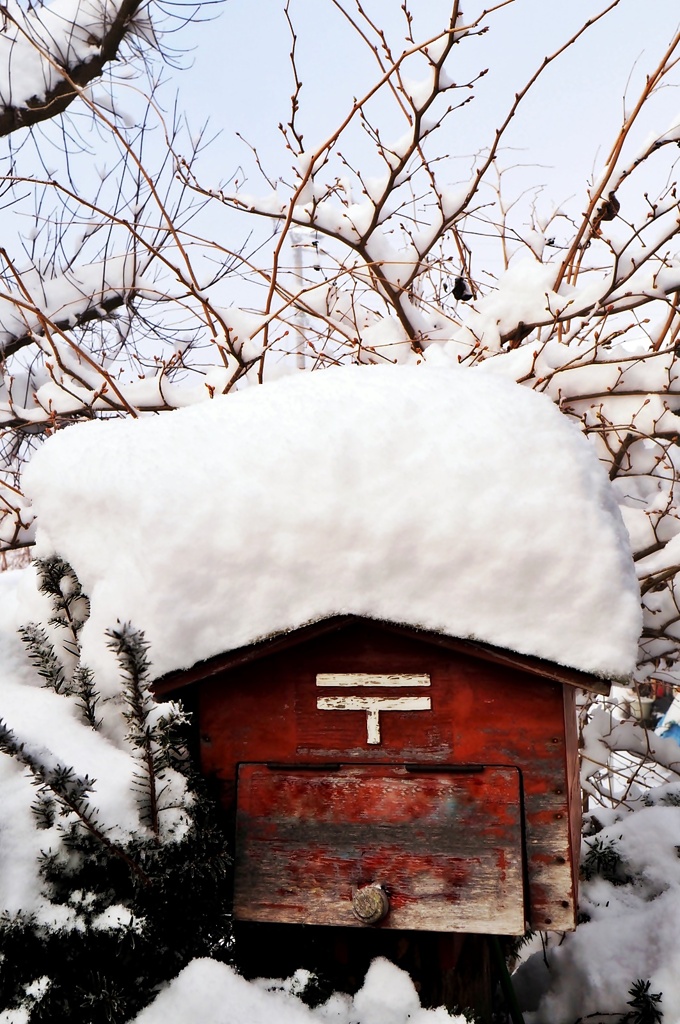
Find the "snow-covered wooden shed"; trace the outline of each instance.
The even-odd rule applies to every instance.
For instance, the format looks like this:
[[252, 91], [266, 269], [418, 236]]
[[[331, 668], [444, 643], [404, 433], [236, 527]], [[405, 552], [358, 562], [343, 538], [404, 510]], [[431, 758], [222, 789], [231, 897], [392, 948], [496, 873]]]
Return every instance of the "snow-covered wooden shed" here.
[[128, 619], [147, 632], [159, 694], [181, 693], [195, 708], [203, 772], [215, 781], [236, 829], [235, 914], [243, 920], [468, 933], [521, 934], [525, 927], [563, 929], [574, 926], [580, 813], [575, 706], [577, 688], [606, 693], [610, 679], [628, 676], [634, 665], [640, 624], [639, 595], [626, 535], [608, 478], [581, 432], [543, 396], [481, 371], [401, 367], [351, 367], [295, 376], [149, 420], [94, 423], [56, 436], [36, 458], [28, 476], [40, 525], [38, 553], [58, 552], [72, 562], [92, 603], [82, 635], [83, 657], [103, 680], [116, 669], [101, 637], [116, 619]]
[[607, 685], [596, 677], [476, 642], [355, 616], [338, 616], [226, 654], [159, 681], [159, 694], [179, 694], [191, 686], [200, 736], [201, 767], [206, 776], [217, 781], [224, 806], [236, 818], [235, 913], [237, 920], [358, 927], [373, 923], [390, 929], [520, 935], [528, 928], [566, 930], [574, 927], [581, 816], [575, 702], [578, 687], [604, 693]]

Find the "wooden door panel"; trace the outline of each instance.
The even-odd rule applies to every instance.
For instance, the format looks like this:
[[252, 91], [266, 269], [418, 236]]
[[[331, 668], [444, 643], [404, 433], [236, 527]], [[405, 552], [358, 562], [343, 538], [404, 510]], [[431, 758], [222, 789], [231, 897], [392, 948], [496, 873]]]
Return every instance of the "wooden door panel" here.
[[325, 771], [241, 764], [238, 775], [234, 912], [242, 920], [366, 927], [353, 915], [353, 896], [360, 887], [380, 884], [388, 894], [390, 910], [380, 927], [419, 930], [519, 934], [525, 930], [520, 777], [516, 768], [490, 767], [472, 771], [448, 770], [409, 771], [404, 765], [344, 765]]

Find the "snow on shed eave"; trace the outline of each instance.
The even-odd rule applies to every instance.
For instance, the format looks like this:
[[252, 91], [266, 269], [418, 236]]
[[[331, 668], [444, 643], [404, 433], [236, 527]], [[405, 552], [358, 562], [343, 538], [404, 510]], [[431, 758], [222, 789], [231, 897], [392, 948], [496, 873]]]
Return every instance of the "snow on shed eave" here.
[[248, 664], [331, 632], [338, 631], [352, 624], [362, 622], [443, 648], [469, 654], [482, 660], [493, 662], [510, 669], [517, 669], [542, 678], [607, 696], [612, 683], [624, 680], [598, 676], [532, 656], [494, 646], [483, 642], [417, 628], [411, 625], [353, 615], [338, 615], [306, 624], [294, 630], [276, 633], [244, 646], [198, 662], [187, 669], [175, 670], [156, 679], [153, 684], [154, 691], [159, 698], [243, 665]]
[[115, 686], [118, 667], [104, 640], [115, 620], [130, 621], [147, 635], [156, 677], [341, 614], [405, 624], [450, 636], [467, 637], [605, 678], [625, 677], [634, 669], [641, 626], [640, 595], [627, 536], [610, 482], [587, 438], [548, 398], [508, 380], [463, 369], [351, 366], [295, 375], [152, 418], [96, 421], [58, 432], [35, 454], [24, 478], [38, 520], [37, 551], [42, 558], [57, 553], [71, 563], [92, 603], [80, 640], [90, 668]]

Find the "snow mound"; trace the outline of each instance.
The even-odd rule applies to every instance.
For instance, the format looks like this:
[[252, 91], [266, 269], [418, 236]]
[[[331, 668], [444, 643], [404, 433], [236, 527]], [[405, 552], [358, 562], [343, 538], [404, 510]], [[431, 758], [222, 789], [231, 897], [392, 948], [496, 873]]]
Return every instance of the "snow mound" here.
[[370, 965], [362, 987], [354, 997], [336, 993], [326, 1003], [314, 1010], [309, 1009], [295, 995], [295, 979], [281, 982], [262, 980], [250, 983], [223, 964], [205, 959], [192, 961], [134, 1020], [134, 1024], [184, 1024], [199, 1020], [204, 1024], [316, 1024], [323, 1022], [327, 1024], [465, 1024], [465, 1017], [450, 1015], [445, 1008], [423, 1009], [412, 982], [408, 975], [386, 960], [379, 958]]
[[[613, 880], [598, 873], [581, 883], [580, 907], [585, 919], [574, 932], [558, 937], [544, 950], [540, 944], [512, 978], [528, 1024], [570, 1024], [578, 1019], [636, 1020], [630, 1009], [631, 987], [637, 979], [649, 980], [651, 993], [662, 993], [660, 1009], [667, 1024], [680, 1022], [680, 981], [677, 950], [680, 943], [680, 861], [677, 856], [680, 843], [679, 788], [677, 782], [652, 790], [647, 798], [659, 803], [655, 806], [641, 806], [633, 812], [609, 810], [611, 822], [593, 836], [584, 838], [584, 852], [598, 844], [619, 860]], [[598, 807], [595, 816], [605, 818], [608, 812]]]
[[57, 432], [35, 456], [25, 478], [39, 521], [37, 555], [60, 554], [72, 563], [93, 605], [82, 636], [84, 658], [96, 672], [116, 674], [103, 634], [120, 619], [146, 631], [156, 676], [325, 617], [347, 613], [404, 623], [458, 637], [468, 637], [605, 676], [623, 677], [633, 670], [641, 625], [638, 590], [627, 537], [608, 478], [582, 433], [545, 397], [506, 380], [471, 370], [355, 366], [292, 376], [160, 416], [95, 422]]

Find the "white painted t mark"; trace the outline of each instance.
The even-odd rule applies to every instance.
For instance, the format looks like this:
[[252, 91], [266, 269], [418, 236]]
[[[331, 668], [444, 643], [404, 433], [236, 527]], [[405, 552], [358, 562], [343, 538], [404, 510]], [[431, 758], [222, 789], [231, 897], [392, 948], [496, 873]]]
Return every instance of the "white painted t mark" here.
[[[318, 710], [339, 711], [362, 711], [366, 712], [367, 740], [368, 745], [377, 745], [381, 744], [380, 721], [380, 713], [390, 711], [407, 712], [414, 711], [431, 710], [431, 698], [427, 696], [396, 696], [343, 694], [339, 696], [317, 697], [317, 706]], [[384, 675], [353, 673], [334, 674], [333, 673], [317, 674], [316, 683], [317, 687], [359, 688], [368, 687], [384, 689], [411, 687], [430, 687], [430, 675], [414, 675], [400, 674]]]

